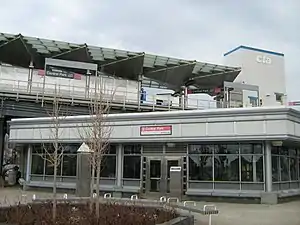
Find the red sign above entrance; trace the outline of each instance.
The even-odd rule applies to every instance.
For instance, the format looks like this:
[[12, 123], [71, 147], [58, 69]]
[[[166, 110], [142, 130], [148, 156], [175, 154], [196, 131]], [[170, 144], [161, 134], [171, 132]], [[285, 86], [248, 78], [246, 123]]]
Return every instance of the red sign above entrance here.
[[140, 135], [143, 136], [161, 135], [171, 135], [172, 133], [172, 126], [170, 125], [166, 126], [144, 126], [140, 127]]

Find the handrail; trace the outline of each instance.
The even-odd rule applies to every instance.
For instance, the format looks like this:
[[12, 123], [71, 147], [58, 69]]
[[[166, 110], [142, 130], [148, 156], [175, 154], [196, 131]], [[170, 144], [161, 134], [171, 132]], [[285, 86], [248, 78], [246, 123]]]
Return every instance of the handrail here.
[[[11, 76], [20, 77], [20, 74], [26, 74], [25, 79], [28, 78], [29, 69], [3, 65], [0, 64], [0, 91], [5, 92], [14, 92], [18, 96], [21, 94], [26, 94], [43, 97], [43, 96], [54, 95], [56, 89], [58, 97], [72, 99], [72, 103], [76, 99], [90, 100], [94, 98], [94, 93], [102, 93], [105, 100], [110, 100], [113, 102], [120, 102], [125, 106], [128, 104], [138, 104], [138, 100], [143, 104], [152, 106], [154, 111], [157, 106], [164, 107], [169, 110], [173, 108], [180, 108], [179, 98], [170, 96], [164, 97], [162, 96], [146, 94], [146, 100], [142, 101], [140, 97], [140, 92], [138, 91], [137, 84], [129, 86], [129, 81], [110, 77], [104, 76], [98, 81], [103, 83], [101, 86], [95, 88], [95, 84], [91, 84], [89, 89], [87, 90], [85, 86], [85, 80], [80, 82], [80, 80], [71, 84], [72, 80], [58, 80], [63, 78], [57, 78], [58, 81], [51, 77], [46, 79], [53, 79], [53, 83], [45, 82], [43, 76], [38, 76], [38, 70], [33, 70], [34, 79], [42, 78], [40, 82], [33, 80], [32, 81], [16, 79], [8, 79], [4, 76]], [[216, 100], [206, 100], [189, 97], [188, 96], [186, 109], [199, 109], [216, 108]], [[229, 107], [241, 107], [231, 102]], [[60, 81], [69, 82], [69, 84], [55, 83]], [[118, 86], [116, 81], [121, 82], [123, 81], [122, 85]], [[102, 82], [106, 79], [106, 83]]]

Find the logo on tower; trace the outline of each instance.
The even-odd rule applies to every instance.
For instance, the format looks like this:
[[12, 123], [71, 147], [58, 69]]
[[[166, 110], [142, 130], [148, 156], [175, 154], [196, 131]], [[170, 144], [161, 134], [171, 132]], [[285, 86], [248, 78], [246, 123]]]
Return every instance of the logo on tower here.
[[271, 58], [268, 57], [263, 55], [259, 55], [256, 57], [256, 61], [259, 63], [266, 64], [272, 64], [272, 62]]

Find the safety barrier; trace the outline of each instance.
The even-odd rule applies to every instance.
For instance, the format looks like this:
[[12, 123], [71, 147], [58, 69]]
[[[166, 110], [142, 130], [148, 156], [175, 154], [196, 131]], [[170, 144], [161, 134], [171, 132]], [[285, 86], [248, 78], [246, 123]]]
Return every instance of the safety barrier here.
[[[38, 100], [43, 101], [45, 97], [57, 95], [61, 98], [69, 98], [73, 103], [79, 100], [91, 100], [95, 97], [95, 93], [102, 93], [102, 100], [120, 104], [125, 107], [129, 105], [145, 105], [152, 106], [154, 110], [159, 107], [163, 107], [170, 110], [173, 109], [181, 109], [182, 107], [178, 97], [173, 97], [170, 95], [158, 95], [144, 94], [143, 98], [141, 98], [141, 94], [138, 90], [138, 86], [137, 82], [125, 80], [104, 76], [98, 77], [99, 81], [95, 80], [95, 78], [91, 78], [88, 86], [84, 76], [82, 76], [82, 80], [74, 80], [63, 78], [46, 77], [39, 75], [39, 70], [33, 70], [33, 77], [32, 81], [28, 81], [28, 77], [29, 69], [0, 65], [0, 89], [2, 93], [14, 93], [17, 97], [25, 95], [33, 96]], [[201, 109], [216, 108], [216, 101], [199, 99], [188, 96], [185, 109]], [[231, 102], [231, 107], [236, 107], [232, 104]]]
[[[158, 199], [160, 200], [139, 199], [137, 195], [133, 195], [129, 198], [117, 198], [113, 197], [111, 193], [105, 193], [102, 198], [98, 199], [103, 203], [107, 203], [111, 202], [123, 204], [131, 204], [143, 206], [164, 207], [171, 207], [180, 210], [187, 211], [189, 214], [193, 213], [197, 213], [208, 217], [208, 224], [211, 225], [212, 223], [212, 216], [219, 214], [219, 211], [216, 206], [211, 204], [209, 205], [201, 205], [194, 201], [185, 201], [181, 202], [177, 197], [171, 197], [167, 198], [166, 196], [162, 196]], [[75, 197], [70, 197], [66, 194], [64, 194], [62, 199], [57, 199], [57, 202], [72, 202], [76, 203], [85, 202], [91, 198], [85, 197], [86, 198]], [[38, 198], [36, 194], [32, 194], [32, 202], [47, 202], [52, 200], [48, 198]], [[92, 196], [95, 198], [97, 195]]]

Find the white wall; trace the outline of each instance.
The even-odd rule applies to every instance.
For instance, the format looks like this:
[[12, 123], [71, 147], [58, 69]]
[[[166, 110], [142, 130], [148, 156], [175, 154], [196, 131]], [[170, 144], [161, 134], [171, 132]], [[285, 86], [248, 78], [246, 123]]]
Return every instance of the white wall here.
[[[279, 105], [280, 103], [276, 101], [275, 97], [275, 93], [281, 93], [286, 95], [285, 67], [284, 57], [277, 54], [267, 53], [260, 50], [249, 49], [241, 47], [237, 50], [229, 54], [224, 57], [224, 63], [229, 66], [238, 66], [242, 68], [242, 72], [238, 76], [234, 82], [243, 82], [247, 84], [258, 85], [260, 92], [260, 97], [263, 101], [263, 105]], [[269, 98], [265, 96], [270, 95]]]

